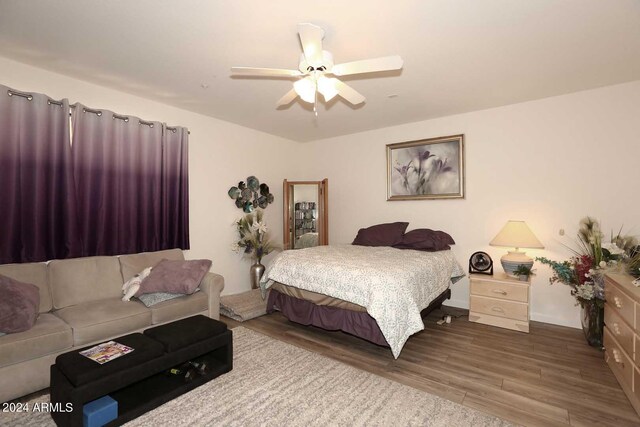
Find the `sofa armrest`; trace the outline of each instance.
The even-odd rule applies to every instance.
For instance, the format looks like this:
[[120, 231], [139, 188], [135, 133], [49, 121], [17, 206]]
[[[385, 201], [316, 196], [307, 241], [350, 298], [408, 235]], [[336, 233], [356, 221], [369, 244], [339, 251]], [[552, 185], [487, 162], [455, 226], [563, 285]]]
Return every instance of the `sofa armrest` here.
[[205, 275], [200, 284], [200, 289], [208, 295], [209, 317], [214, 319], [219, 320], [220, 304], [220, 295], [224, 287], [224, 277], [218, 274], [209, 272]]

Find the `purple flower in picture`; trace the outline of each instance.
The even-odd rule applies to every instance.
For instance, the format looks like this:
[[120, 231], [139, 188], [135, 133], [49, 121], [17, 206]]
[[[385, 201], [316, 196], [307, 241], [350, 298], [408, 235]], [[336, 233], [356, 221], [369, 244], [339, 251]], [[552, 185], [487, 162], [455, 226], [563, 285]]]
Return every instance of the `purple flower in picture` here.
[[429, 150], [424, 150], [418, 149], [417, 152], [418, 152], [417, 157], [419, 160], [421, 162], [428, 159], [429, 158], [434, 156], [435, 155], [431, 154]]
[[433, 167], [435, 172], [442, 173], [447, 172], [453, 170], [451, 166], [448, 166], [448, 159], [445, 158], [444, 161], [440, 159], [438, 159], [434, 160]]
[[409, 186], [408, 179], [408, 173], [413, 169], [415, 169], [413, 165], [412, 164], [412, 160], [410, 160], [406, 165], [402, 165], [394, 166], [394, 169], [400, 174], [402, 178], [403, 185], [407, 190]]

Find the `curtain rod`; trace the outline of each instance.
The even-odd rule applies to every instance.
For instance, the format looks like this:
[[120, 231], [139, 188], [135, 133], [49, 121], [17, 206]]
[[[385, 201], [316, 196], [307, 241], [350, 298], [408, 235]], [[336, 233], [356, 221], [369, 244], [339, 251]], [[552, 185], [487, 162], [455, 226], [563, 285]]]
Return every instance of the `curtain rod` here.
[[[16, 90], [8, 90], [7, 92], [8, 96], [17, 96], [25, 98], [29, 101], [33, 101], [33, 95], [29, 93], [14, 91]], [[84, 107], [82, 112], [87, 112], [95, 114], [99, 117], [102, 116], [102, 111], [88, 108]], [[112, 119], [117, 119], [122, 120], [126, 122], [130, 121], [128, 116], [119, 115], [114, 113], [112, 116]], [[154, 123], [152, 122], [139, 119], [139, 124], [148, 126], [153, 129]], [[62, 101], [57, 101], [52, 99], [48, 99], [47, 102], [50, 105], [54, 105], [61, 106], [63, 105]], [[166, 126], [165, 128], [173, 133], [177, 133], [177, 127], [172, 127]], [[76, 105], [69, 105], [70, 108], [76, 108]], [[191, 131], [188, 131], [189, 136]]]

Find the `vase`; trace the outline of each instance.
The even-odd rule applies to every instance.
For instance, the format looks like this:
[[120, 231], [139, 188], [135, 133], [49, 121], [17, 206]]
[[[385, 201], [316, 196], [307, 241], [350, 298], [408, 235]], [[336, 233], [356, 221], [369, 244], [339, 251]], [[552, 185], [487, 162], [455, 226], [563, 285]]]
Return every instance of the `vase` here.
[[586, 339], [589, 345], [594, 347], [603, 348], [604, 308], [605, 307], [599, 307], [597, 303], [591, 301], [582, 303], [581, 314], [582, 327]]
[[255, 289], [259, 288], [259, 284], [263, 274], [265, 270], [265, 266], [260, 263], [260, 261], [256, 261], [253, 265], [251, 265], [250, 269], [251, 289]]

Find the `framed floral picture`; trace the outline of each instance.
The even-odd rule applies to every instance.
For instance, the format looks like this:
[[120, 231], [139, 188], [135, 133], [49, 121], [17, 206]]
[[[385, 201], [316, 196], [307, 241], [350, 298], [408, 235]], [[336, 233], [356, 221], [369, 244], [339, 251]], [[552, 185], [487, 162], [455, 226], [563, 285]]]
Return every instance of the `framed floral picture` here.
[[398, 143], [387, 144], [387, 201], [400, 200], [463, 198], [464, 198], [464, 135], [449, 136]]

